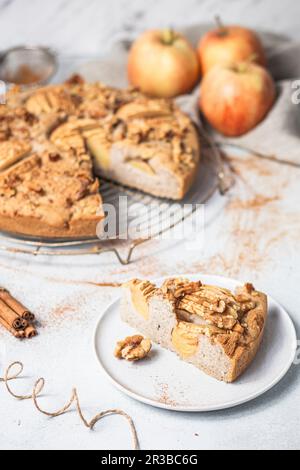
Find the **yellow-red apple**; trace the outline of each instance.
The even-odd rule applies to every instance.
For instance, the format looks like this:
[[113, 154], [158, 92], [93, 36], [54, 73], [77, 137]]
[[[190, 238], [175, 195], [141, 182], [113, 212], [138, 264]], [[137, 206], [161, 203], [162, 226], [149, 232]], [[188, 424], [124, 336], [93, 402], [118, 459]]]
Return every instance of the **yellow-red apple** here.
[[205, 34], [198, 44], [198, 53], [202, 75], [205, 75], [213, 66], [222, 64], [248, 60], [252, 58], [254, 62], [265, 67], [266, 63], [265, 53], [261, 42], [257, 35], [252, 31], [246, 28], [238, 26], [224, 26], [219, 23], [219, 27]]
[[274, 103], [276, 95], [276, 90], [274, 82], [271, 76], [267, 70], [259, 65], [248, 62], [240, 62], [230, 65], [225, 65], [215, 66], [211, 71], [206, 74], [202, 81], [200, 96], [200, 108], [209, 123], [218, 131], [227, 136], [239, 136], [254, 128], [266, 115]]
[[135, 41], [129, 53], [128, 66], [128, 76], [130, 83], [134, 86], [139, 88], [144, 93], [155, 97], [168, 98], [174, 97], [188, 92], [195, 86], [200, 77], [200, 71], [199, 62], [196, 51], [184, 36], [170, 29], [164, 30], [155, 30], [147, 31]]

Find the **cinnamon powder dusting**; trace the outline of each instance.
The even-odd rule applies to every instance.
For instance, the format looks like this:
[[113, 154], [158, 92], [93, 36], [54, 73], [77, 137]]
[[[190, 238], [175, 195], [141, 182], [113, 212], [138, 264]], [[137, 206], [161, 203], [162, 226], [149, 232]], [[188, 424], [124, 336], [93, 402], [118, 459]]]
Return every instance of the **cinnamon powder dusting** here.
[[277, 195], [270, 197], [264, 196], [260, 194], [256, 194], [254, 197], [247, 200], [242, 200], [237, 198], [232, 201], [229, 206], [229, 208], [234, 209], [251, 209], [253, 210], [260, 209], [273, 202], [280, 200], [279, 196]]
[[[176, 387], [176, 395], [178, 396], [178, 400], [172, 398], [172, 394], [170, 391], [169, 384], [164, 382], [160, 382], [158, 376], [155, 381], [156, 383], [156, 400], [161, 404], [171, 407], [176, 408], [186, 406], [191, 406], [191, 405], [186, 398], [187, 391], [185, 390], [185, 386], [181, 383], [179, 387]], [[171, 389], [173, 390], [176, 386], [172, 384]], [[174, 390], [175, 393], [175, 388]]]
[[76, 313], [76, 309], [75, 306], [69, 305], [61, 305], [52, 310], [52, 315], [55, 317], [59, 317], [64, 316], [68, 314], [71, 314]]
[[175, 401], [170, 398], [169, 392], [169, 388], [168, 384], [163, 383], [159, 383], [161, 384], [158, 384], [158, 399], [159, 403], [171, 406], [175, 406], [174, 407], [178, 405]]
[[250, 274], [254, 277], [276, 263], [278, 246], [283, 243], [287, 246], [299, 246], [299, 239], [300, 221], [299, 212], [294, 209], [294, 201], [288, 202], [293, 192], [293, 185], [297, 184], [300, 170], [254, 157], [249, 156], [245, 158], [227, 157], [230, 166], [236, 178], [235, 186], [229, 195], [230, 199], [223, 214], [215, 223], [219, 225], [218, 231], [222, 230], [223, 245], [226, 249], [218, 249], [218, 253], [195, 263], [191, 266], [186, 264], [180, 268], [180, 271], [195, 272], [199, 271], [218, 274], [226, 274], [233, 277], [238, 277]]

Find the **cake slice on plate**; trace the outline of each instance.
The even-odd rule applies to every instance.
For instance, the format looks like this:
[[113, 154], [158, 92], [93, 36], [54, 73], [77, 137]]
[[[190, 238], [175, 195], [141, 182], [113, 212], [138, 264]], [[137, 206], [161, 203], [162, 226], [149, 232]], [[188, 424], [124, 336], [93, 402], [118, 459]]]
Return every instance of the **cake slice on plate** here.
[[205, 285], [200, 282], [194, 282], [184, 279], [169, 279], [159, 288], [147, 281], [134, 280], [124, 285], [124, 294], [121, 309], [121, 319], [153, 341], [178, 354], [180, 358], [192, 364], [220, 381], [233, 382], [245, 371], [255, 357], [261, 342], [267, 317], [267, 295], [257, 291], [250, 283], [238, 288], [234, 293], [221, 287]]

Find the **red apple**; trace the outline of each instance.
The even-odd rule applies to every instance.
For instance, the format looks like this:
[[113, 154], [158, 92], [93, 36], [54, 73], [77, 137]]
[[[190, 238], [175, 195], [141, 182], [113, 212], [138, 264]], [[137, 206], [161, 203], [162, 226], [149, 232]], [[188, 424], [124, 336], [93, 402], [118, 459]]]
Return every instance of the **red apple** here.
[[258, 65], [248, 62], [241, 62], [231, 65], [224, 65], [216, 66], [209, 72], [205, 76], [202, 81], [200, 101], [200, 108], [209, 123], [218, 131], [227, 136], [239, 136], [254, 128], [266, 115], [272, 106], [275, 100], [276, 92], [274, 81], [268, 71], [264, 68]]
[[157, 97], [166, 98], [174, 97], [189, 92], [196, 84], [200, 76], [200, 71], [197, 53], [184, 36], [174, 31], [169, 29], [165, 30], [153, 30], [145, 32], [133, 45], [130, 52], [128, 62], [128, 77], [131, 84], [139, 89], [146, 94]]
[[218, 19], [219, 27], [207, 33], [200, 41], [198, 45], [198, 53], [202, 75], [205, 75], [213, 66], [222, 64], [249, 60], [251, 57], [255, 63], [264, 66], [266, 65], [266, 60], [264, 50], [260, 40], [254, 32], [245, 28], [237, 26], [223, 26]]

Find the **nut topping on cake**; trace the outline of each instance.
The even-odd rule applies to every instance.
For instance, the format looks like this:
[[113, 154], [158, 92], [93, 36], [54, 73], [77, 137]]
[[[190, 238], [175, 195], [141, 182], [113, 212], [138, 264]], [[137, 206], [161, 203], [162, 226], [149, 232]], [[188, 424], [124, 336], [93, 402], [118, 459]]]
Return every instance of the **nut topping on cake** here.
[[171, 298], [176, 298], [174, 299], [179, 300], [187, 294], [191, 294], [198, 291], [201, 288], [202, 284], [200, 281], [196, 282], [192, 282], [186, 279], [175, 278], [171, 278], [164, 282], [162, 289], [163, 294]]
[[[243, 287], [238, 288], [235, 294], [231, 293], [229, 290], [214, 286], [203, 285], [201, 282], [193, 282], [183, 279], [170, 279], [162, 285], [162, 291], [167, 298], [173, 302], [180, 318], [196, 323], [188, 323], [184, 326], [185, 330], [195, 327], [197, 323], [204, 324], [209, 328], [210, 336], [213, 336], [215, 341], [220, 343], [228, 355], [234, 354], [236, 349], [239, 344], [247, 345], [256, 340], [260, 334], [264, 326], [264, 319], [256, 312], [257, 304], [256, 297], [257, 293], [251, 284], [247, 284]], [[177, 339], [183, 327], [182, 325], [176, 334]]]
[[49, 160], [52, 162], [59, 162], [57, 161], [61, 160], [61, 155], [59, 153], [51, 152], [50, 152], [48, 156]]

